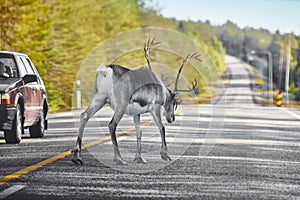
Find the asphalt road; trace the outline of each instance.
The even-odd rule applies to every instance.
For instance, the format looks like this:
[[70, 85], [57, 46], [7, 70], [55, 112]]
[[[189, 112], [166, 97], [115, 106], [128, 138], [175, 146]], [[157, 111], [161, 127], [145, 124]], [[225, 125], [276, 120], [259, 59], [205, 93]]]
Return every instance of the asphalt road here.
[[130, 117], [124, 117], [118, 129], [118, 138], [121, 154], [128, 164], [124, 166], [115, 165], [112, 161], [112, 147], [109, 139], [107, 126], [113, 113], [109, 108], [104, 108], [93, 117], [88, 124], [84, 136], [83, 165], [76, 165], [71, 162], [70, 151], [75, 143], [80, 111], [51, 114], [49, 118], [49, 129], [43, 139], [30, 139], [27, 131], [22, 140], [21, 144], [16, 145], [4, 144], [3, 133], [0, 133], [0, 199], [142, 199], [300, 199], [300, 110], [271, 107], [263, 107], [253, 101], [256, 94], [251, 89], [251, 80], [245, 64], [234, 58], [227, 56], [228, 75], [229, 79], [224, 81], [225, 93], [215, 100], [213, 104], [196, 106], [192, 105], [179, 107], [175, 123], [166, 125], [166, 137], [170, 155], [173, 160], [168, 162], [161, 159], [159, 154], [160, 142], [160, 135], [150, 116], [146, 115], [142, 117], [143, 128], [142, 153], [148, 164], [137, 164], [133, 162], [135, 154], [136, 142], [133, 121]]

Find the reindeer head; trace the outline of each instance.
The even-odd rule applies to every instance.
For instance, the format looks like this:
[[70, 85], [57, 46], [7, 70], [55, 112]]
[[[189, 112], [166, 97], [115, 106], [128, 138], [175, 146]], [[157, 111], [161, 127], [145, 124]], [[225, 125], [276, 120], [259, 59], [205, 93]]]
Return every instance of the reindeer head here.
[[176, 98], [177, 96], [180, 92], [190, 92], [194, 91], [197, 86], [197, 82], [196, 78], [194, 82], [192, 82], [192, 87], [186, 90], [182, 90], [178, 89], [178, 86], [179, 78], [183, 68], [187, 62], [191, 59], [195, 59], [201, 62], [201, 59], [200, 59], [198, 54], [196, 53], [195, 53], [191, 55], [190, 54], [185, 58], [182, 64], [179, 69], [175, 82], [175, 86], [173, 91], [169, 90], [170, 95], [169, 96], [164, 106], [165, 110], [164, 114], [166, 118], [168, 123], [173, 123], [171, 122], [175, 121], [175, 112], [178, 103]]
[[[186, 90], [182, 90], [178, 89], [178, 84], [180, 75], [184, 66], [192, 59], [195, 59], [201, 62], [200, 56], [196, 53], [192, 54], [189, 54], [184, 60], [179, 69], [175, 82], [175, 86], [173, 91], [169, 89], [168, 90], [169, 94], [164, 104], [164, 116], [165, 116], [168, 123], [171, 123], [175, 121], [175, 112], [178, 103], [176, 98], [180, 92], [190, 92], [194, 91], [197, 86], [197, 82], [196, 78], [194, 82], [192, 82], [192, 87]], [[160, 44], [160, 42], [154, 42], [155, 38], [154, 37], [151, 41], [150, 38], [147, 43], [146, 43], [144, 47], [145, 57], [147, 61], [149, 67], [151, 70], [149, 51], [150, 47], [151, 48], [155, 45]]]

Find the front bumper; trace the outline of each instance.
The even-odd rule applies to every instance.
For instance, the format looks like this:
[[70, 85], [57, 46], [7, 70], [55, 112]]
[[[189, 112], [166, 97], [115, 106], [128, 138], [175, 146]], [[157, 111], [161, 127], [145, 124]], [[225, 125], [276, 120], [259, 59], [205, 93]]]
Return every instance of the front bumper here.
[[16, 112], [16, 107], [12, 106], [2, 105], [0, 103], [0, 129], [1, 131], [6, 130], [11, 130], [12, 128], [13, 122], [15, 118]]

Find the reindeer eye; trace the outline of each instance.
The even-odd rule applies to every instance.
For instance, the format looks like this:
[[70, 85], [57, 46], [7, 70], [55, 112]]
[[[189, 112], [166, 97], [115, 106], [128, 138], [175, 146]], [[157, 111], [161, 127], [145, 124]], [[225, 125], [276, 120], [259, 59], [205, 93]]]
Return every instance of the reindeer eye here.
[[178, 103], [175, 99], [175, 106], [174, 110], [177, 110]]

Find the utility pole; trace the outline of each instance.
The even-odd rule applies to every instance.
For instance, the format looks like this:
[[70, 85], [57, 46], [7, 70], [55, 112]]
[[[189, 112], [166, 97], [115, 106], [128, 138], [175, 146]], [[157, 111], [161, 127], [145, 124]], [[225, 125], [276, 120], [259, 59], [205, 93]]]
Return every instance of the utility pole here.
[[[279, 91], [281, 91], [281, 84], [283, 68], [283, 60], [284, 46], [282, 42], [278, 41], [272, 41], [271, 40], [270, 45], [275, 44], [279, 45], [280, 47], [280, 51], [279, 66], [279, 78], [278, 82], [279, 86], [278, 84]], [[270, 42], [263, 40], [265, 39], [261, 39], [259, 42], [264, 43], [268, 43]]]
[[268, 57], [268, 69], [269, 67], [268, 74], [268, 78], [269, 80], [268, 79], [269, 84], [268, 93], [268, 98], [269, 106], [273, 107], [273, 68], [272, 57], [272, 53], [266, 49], [264, 53], [258, 53], [253, 50], [252, 52], [251, 50], [251, 53], [252, 55], [257, 54], [266, 54]]
[[273, 68], [272, 57], [272, 53], [268, 51], [267, 50], [267, 54], [269, 59], [269, 104], [272, 108], [273, 104]]
[[286, 99], [286, 105], [288, 108], [289, 100], [288, 94], [289, 84], [289, 80], [290, 64], [290, 59], [291, 43], [291, 35], [289, 35], [288, 41], [287, 54], [286, 69], [285, 85]]
[[279, 74], [280, 72], [279, 79], [279, 85], [278, 87], [280, 92], [281, 90], [282, 79], [283, 69], [283, 55], [284, 47], [282, 43], [278, 42], [277, 44], [279, 44], [281, 48], [280, 50], [280, 54], [279, 69]]

